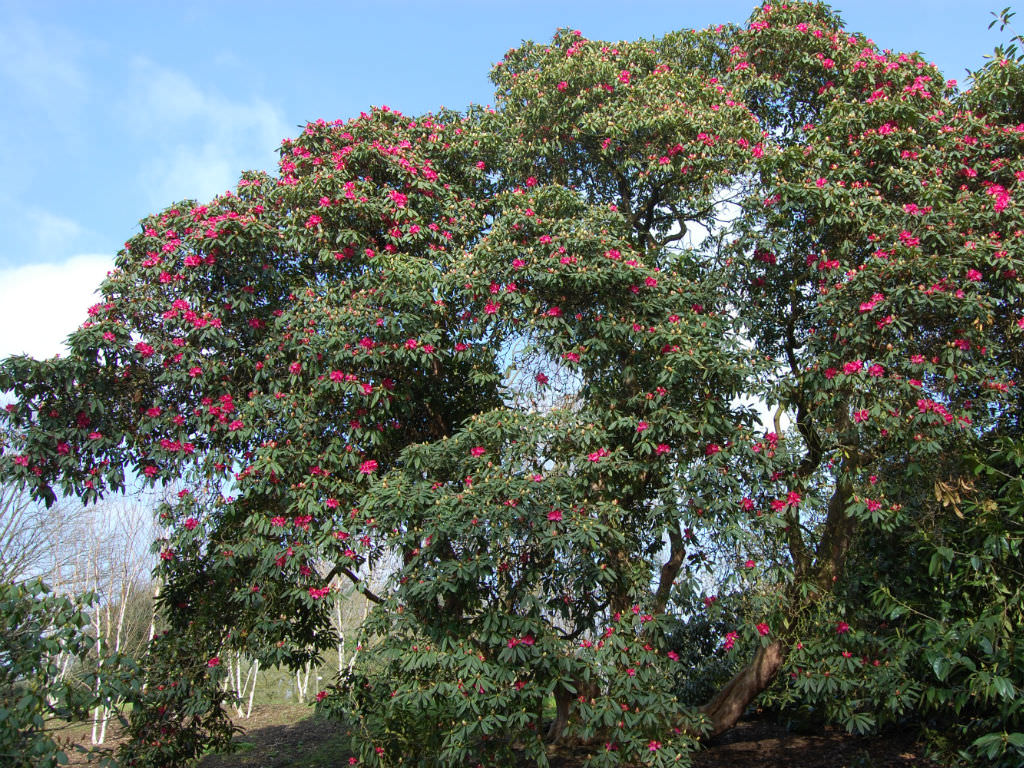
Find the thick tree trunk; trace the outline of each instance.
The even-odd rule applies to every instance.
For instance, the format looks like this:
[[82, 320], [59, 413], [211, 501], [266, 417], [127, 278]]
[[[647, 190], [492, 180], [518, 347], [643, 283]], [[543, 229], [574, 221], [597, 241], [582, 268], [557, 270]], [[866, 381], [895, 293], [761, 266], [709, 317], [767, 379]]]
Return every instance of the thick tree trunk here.
[[784, 658], [783, 646], [781, 641], [776, 640], [767, 646], [759, 649], [753, 660], [736, 674], [700, 711], [711, 720], [712, 727], [709, 736], [714, 736], [732, 727], [739, 719], [751, 701], [769, 685], [782, 665]]
[[570, 707], [574, 696], [565, 688], [557, 687], [554, 692], [556, 704], [556, 715], [554, 720], [550, 724], [546, 737], [547, 743], [557, 743], [561, 740], [563, 732], [569, 721]]

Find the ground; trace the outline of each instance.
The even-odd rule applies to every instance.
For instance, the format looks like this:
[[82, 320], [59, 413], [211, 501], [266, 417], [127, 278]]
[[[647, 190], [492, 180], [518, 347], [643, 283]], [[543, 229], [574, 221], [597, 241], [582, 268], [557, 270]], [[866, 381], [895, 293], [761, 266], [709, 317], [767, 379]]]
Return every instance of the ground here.
[[[795, 734], [768, 717], [756, 717], [742, 722], [695, 756], [694, 764], [699, 768], [938, 768], [924, 759], [922, 748], [914, 743], [913, 732], [905, 731], [870, 737], [858, 737], [827, 728], [813, 734]], [[284, 705], [255, 709], [251, 718], [237, 721], [246, 731], [235, 739], [240, 750], [230, 755], [208, 755], [199, 762], [198, 768], [330, 768], [347, 765], [346, 739], [342, 725], [314, 716], [306, 706]], [[563, 753], [553, 756], [552, 768], [572, 768], [579, 765], [582, 755]], [[69, 752], [71, 766], [89, 765], [83, 755]], [[88, 728], [67, 733], [88, 744]], [[107, 745], [116, 744], [116, 733]]]

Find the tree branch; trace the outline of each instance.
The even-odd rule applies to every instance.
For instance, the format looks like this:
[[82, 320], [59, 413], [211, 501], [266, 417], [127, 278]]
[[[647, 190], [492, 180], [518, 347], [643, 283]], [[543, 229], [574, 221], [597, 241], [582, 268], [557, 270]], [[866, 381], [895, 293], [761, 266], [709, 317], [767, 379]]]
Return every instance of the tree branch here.
[[667, 561], [662, 566], [660, 571], [659, 584], [654, 597], [654, 609], [656, 613], [662, 613], [668, 601], [674, 581], [684, 563], [686, 551], [683, 535], [679, 530], [678, 523], [676, 528], [667, 530], [670, 542], [670, 555]]
[[358, 591], [368, 599], [376, 604], [383, 605], [384, 601], [365, 585], [365, 580], [359, 578], [346, 567], [339, 564], [336, 564], [327, 575], [325, 581], [329, 582], [336, 576], [340, 574], [345, 576], [356, 586]]

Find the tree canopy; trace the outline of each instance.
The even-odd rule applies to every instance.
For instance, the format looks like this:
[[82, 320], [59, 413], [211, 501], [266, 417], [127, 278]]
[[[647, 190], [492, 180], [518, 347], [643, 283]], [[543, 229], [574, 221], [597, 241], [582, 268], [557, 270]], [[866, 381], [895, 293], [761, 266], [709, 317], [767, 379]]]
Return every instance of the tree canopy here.
[[[64, 359], [4, 361], [0, 388], [14, 392], [0, 472], [47, 502], [62, 494], [93, 500], [123, 487], [128, 474], [188, 488], [158, 512], [171, 534], [160, 547], [161, 604], [172, 630], [152, 641], [146, 686], [123, 758], [128, 765], [173, 765], [230, 736], [218, 688], [217, 654], [238, 648], [267, 663], [299, 665], [335, 644], [323, 598], [349, 579], [374, 603], [355, 663], [317, 697], [325, 710], [349, 718], [365, 765], [505, 764], [513, 752], [545, 765], [551, 743], [583, 743], [591, 765], [679, 764], [700, 735], [728, 729], [758, 694], [786, 707], [816, 707], [856, 732], [912, 716], [962, 727], [954, 747], [1010, 764], [1021, 755], [1022, 613], [1022, 214], [1016, 191], [1024, 175], [1020, 61], [995, 59], [962, 92], [919, 56], [880, 50], [821, 3], [793, 2], [756, 9], [748, 23], [631, 42], [600, 42], [560, 29], [549, 44], [524, 43], [493, 67], [496, 107], [409, 117], [383, 106], [348, 121], [311, 123], [283, 144], [277, 173], [245, 172], [236, 189], [205, 204], [185, 200], [141, 221]], [[726, 661], [719, 691], [706, 702], [687, 699], [682, 681], [707, 673], [709, 660]]]

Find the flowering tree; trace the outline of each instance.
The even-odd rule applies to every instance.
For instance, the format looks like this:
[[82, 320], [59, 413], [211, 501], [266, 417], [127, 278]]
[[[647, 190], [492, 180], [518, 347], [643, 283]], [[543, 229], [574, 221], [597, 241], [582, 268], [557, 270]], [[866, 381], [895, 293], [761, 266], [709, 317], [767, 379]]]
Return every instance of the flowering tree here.
[[[64, 360], [7, 360], [0, 384], [18, 395], [6, 416], [20, 438], [3, 454], [3, 472], [46, 500], [64, 492], [91, 499], [121, 487], [128, 471], [161, 483], [184, 478], [190, 489], [158, 511], [172, 535], [160, 543], [163, 607], [172, 630], [153, 640], [145, 695], [133, 711], [128, 764], [172, 765], [230, 737], [219, 687], [221, 652], [297, 667], [336, 644], [327, 597], [344, 578], [374, 603], [353, 662], [318, 699], [326, 710], [352, 718], [359, 758], [368, 765], [489, 763], [519, 752], [544, 765], [551, 743], [585, 744], [591, 765], [682, 761], [698, 735], [723, 731], [785, 670], [773, 695], [784, 701], [840, 700], [830, 713], [855, 730], [928, 707], [952, 717], [954, 696], [926, 698], [949, 678], [912, 660], [949, 622], [922, 629], [928, 599], [905, 591], [890, 558], [908, 542], [941, 558], [928, 579], [972, 580], [937, 539], [970, 527], [985, 603], [1002, 594], [983, 663], [1004, 709], [987, 722], [1019, 723], [1019, 650], [1005, 650], [1011, 617], [1020, 617], [1020, 497], [1003, 482], [974, 482], [979, 467], [1009, 476], [1020, 443], [1021, 217], [1014, 191], [1024, 174], [1013, 92], [1020, 66], [993, 64], [964, 95], [918, 56], [882, 52], [817, 3], [758, 8], [747, 27], [675, 33], [653, 41], [607, 44], [564, 29], [547, 45], [523, 44], [493, 69], [498, 108], [409, 118], [383, 107], [345, 123], [314, 123], [282, 146], [279, 174], [245, 173], [236, 190], [205, 205], [185, 201], [142, 221]], [[715, 654], [728, 654], [735, 675], [703, 706], [679, 699], [674, 678], [684, 674], [666, 635], [670, 617], [738, 617]], [[966, 522], [965, 505], [988, 515]], [[977, 683], [963, 661], [963, 686]]]

